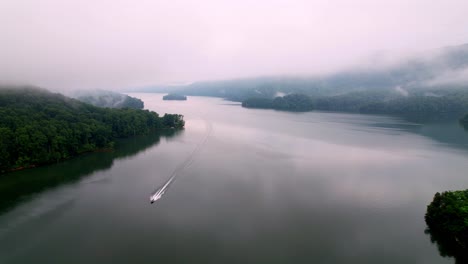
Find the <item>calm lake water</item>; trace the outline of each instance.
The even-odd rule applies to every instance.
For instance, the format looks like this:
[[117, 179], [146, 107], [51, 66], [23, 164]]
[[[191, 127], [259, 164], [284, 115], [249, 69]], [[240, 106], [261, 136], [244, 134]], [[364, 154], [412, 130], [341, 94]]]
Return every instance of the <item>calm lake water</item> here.
[[[189, 97], [187, 101], [162, 101], [160, 94], [131, 94], [145, 101], [145, 107], [160, 113], [181, 113], [185, 115], [186, 130], [168, 135], [131, 138], [118, 143], [115, 151], [89, 154], [55, 165], [8, 174], [0, 178], [1, 205], [0, 210], [0, 263], [403, 263], [454, 263], [454, 259], [441, 257], [425, 231], [424, 213], [435, 192], [468, 188], [468, 134], [454, 122], [421, 124], [392, 117], [314, 112], [298, 113], [245, 109], [234, 103], [215, 98]], [[159, 201], [149, 204], [149, 195], [172, 176], [176, 177]]]

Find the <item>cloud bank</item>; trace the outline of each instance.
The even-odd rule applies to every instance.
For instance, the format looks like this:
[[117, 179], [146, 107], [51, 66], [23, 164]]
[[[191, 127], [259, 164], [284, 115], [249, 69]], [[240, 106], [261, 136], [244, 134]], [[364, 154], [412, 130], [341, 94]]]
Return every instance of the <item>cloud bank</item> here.
[[4, 82], [19, 82], [35, 84], [58, 89], [96, 88], [109, 89], [143, 85], [176, 83], [212, 79], [234, 78], [265, 75], [294, 74], [304, 75], [330, 72], [360, 62], [369, 55], [389, 50], [409, 52], [468, 42], [468, 15], [468, 1], [462, 0], [411, 0], [376, 1], [372, 0], [287, 0], [230, 1], [214, 0], [183, 1], [145, 0], [5, 0], [0, 3], [0, 34], [2, 42], [0, 53], [0, 80]]

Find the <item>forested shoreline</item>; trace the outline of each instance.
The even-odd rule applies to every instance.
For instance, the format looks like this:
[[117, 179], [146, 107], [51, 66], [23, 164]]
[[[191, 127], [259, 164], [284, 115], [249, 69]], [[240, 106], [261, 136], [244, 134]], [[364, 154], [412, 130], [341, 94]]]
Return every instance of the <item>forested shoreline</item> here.
[[376, 91], [354, 92], [341, 95], [331, 96], [309, 96], [305, 94], [292, 94], [281, 97], [270, 98], [254, 97], [248, 98], [242, 101], [242, 107], [297, 111], [305, 111], [316, 110], [358, 113], [379, 114], [404, 115], [421, 113], [430, 115], [448, 113], [459, 113], [468, 112], [468, 90], [464, 89], [456, 89], [447, 91], [440, 95], [427, 95], [427, 93], [416, 93], [409, 96], [393, 96], [384, 91]]
[[166, 129], [180, 129], [184, 127], [183, 115], [167, 114], [161, 117], [155, 112], [144, 110], [125, 108], [121, 109], [99, 108], [59, 94], [50, 92], [44, 89], [33, 87], [0, 87], [0, 173], [18, 169], [58, 162], [78, 155], [82, 153], [105, 148], [111, 148], [115, 139], [150, 133], [157, 133]]
[[313, 104], [311, 99], [307, 95], [301, 94], [291, 94], [283, 97], [277, 97], [273, 99], [263, 98], [251, 98], [247, 99], [242, 102], [242, 106], [248, 108], [254, 108], [271, 109], [289, 111], [294, 111], [298, 112], [303, 111], [309, 111], [313, 110]]
[[436, 53], [427, 51], [419, 54], [404, 56], [394, 63], [389, 65], [380, 65], [372, 63], [372, 67], [355, 67], [344, 69], [326, 74], [269, 76], [210, 81], [201, 81], [179, 86], [153, 87], [146, 87], [138, 90], [145, 92], [158, 92], [179, 93], [187, 95], [220, 97], [232, 101], [241, 102], [244, 107], [282, 110], [291, 111], [303, 111], [316, 110], [355, 113], [381, 114], [392, 115], [423, 115], [432, 116], [449, 114], [460, 118], [463, 113], [468, 113], [468, 83], [466, 77], [468, 66], [468, 44], [458, 45], [438, 48]]

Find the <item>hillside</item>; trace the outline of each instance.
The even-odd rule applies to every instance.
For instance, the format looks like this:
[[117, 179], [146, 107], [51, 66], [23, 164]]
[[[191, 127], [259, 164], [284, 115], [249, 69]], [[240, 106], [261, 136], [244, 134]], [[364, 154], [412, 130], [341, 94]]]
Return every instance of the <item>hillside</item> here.
[[91, 104], [95, 106], [101, 107], [114, 108], [125, 108], [144, 109], [144, 102], [137, 98], [131, 97], [127, 95], [111, 91], [101, 90], [81, 90], [73, 93], [72, 97], [77, 99], [83, 102]]
[[[218, 81], [198, 82], [184, 86], [166, 88], [167, 92], [177, 92], [189, 95], [214, 96], [242, 102], [247, 106], [254, 98], [264, 109], [267, 101], [258, 101], [258, 99], [272, 99], [290, 94], [302, 94], [308, 96], [313, 103], [313, 108], [319, 110], [352, 112], [397, 114], [423, 112], [431, 113], [468, 112], [468, 44], [457, 46], [447, 47], [397, 59], [390, 63], [377, 63], [364, 66], [358, 66], [353, 69], [323, 76], [303, 77], [268, 77]], [[142, 90], [151, 92], [151, 86]], [[156, 87], [157, 91], [161, 91], [161, 87]]]
[[52, 93], [44, 89], [32, 87], [0, 87], [0, 173], [13, 169], [28, 167], [59, 161], [73, 157], [81, 153], [111, 147], [115, 139], [141, 134], [156, 133], [168, 128], [184, 128], [183, 116], [167, 114], [160, 118], [157, 113], [146, 110], [128, 109], [119, 109], [99, 108], [59, 94]]

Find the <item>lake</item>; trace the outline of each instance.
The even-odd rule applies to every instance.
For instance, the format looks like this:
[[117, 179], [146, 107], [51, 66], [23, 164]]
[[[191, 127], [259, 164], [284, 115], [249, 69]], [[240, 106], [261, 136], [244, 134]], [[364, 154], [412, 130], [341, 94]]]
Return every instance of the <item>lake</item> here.
[[[161, 113], [182, 113], [186, 118], [186, 130], [164, 135], [142, 136], [120, 141], [113, 152], [91, 153], [59, 164], [7, 174], [0, 178], [2, 205], [0, 212], [0, 263], [404, 263], [454, 263], [454, 259], [440, 256], [437, 247], [424, 232], [426, 226], [424, 220], [425, 210], [436, 192], [468, 188], [468, 134], [455, 121], [446, 123], [423, 123], [385, 116], [314, 112], [294, 113], [241, 108], [237, 103], [206, 97], [189, 97], [187, 101], [162, 101], [162, 94], [130, 94], [143, 100], [146, 108]], [[173, 180], [159, 200], [150, 205], [149, 196], [174, 175]]]

